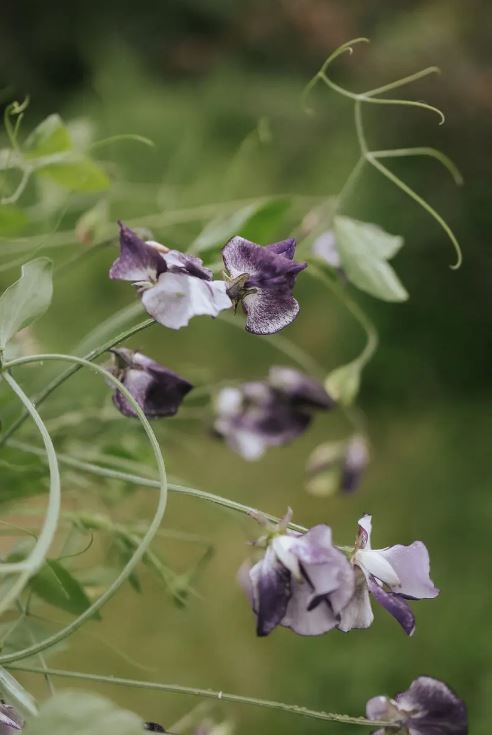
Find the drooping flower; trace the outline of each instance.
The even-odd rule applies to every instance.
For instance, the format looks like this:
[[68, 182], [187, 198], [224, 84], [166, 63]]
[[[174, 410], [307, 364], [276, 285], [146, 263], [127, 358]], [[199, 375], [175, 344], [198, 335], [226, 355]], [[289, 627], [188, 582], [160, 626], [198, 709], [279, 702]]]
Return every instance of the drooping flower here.
[[373, 622], [373, 615], [369, 597], [369, 593], [396, 619], [409, 636], [415, 632], [415, 619], [412, 611], [405, 599], [427, 599], [436, 597], [439, 593], [430, 578], [430, 565], [428, 552], [422, 541], [415, 541], [410, 546], [398, 545], [375, 550], [371, 549], [371, 515], [365, 515], [358, 521], [358, 532], [352, 562], [356, 569], [356, 583], [354, 595], [347, 606], [342, 612], [339, 628], [345, 632], [353, 628], [366, 628]]
[[323, 496], [331, 495], [335, 492], [350, 493], [358, 489], [369, 460], [369, 451], [366, 439], [360, 435], [354, 435], [345, 441], [324, 443], [318, 446], [312, 453], [307, 464], [308, 481], [307, 490], [314, 495]]
[[290, 510], [277, 526], [273, 526], [265, 520], [261, 521], [267, 528], [267, 534], [257, 543], [266, 545], [264, 557], [250, 568], [243, 567], [240, 573], [240, 580], [247, 593], [257, 618], [257, 635], [266, 636], [278, 625], [290, 628], [301, 635], [319, 635], [336, 627], [343, 609], [352, 597], [354, 589], [354, 572], [345, 555], [332, 544], [331, 528], [321, 523], [302, 534], [287, 529], [292, 514]]
[[165, 326], [176, 329], [186, 326], [192, 317], [198, 315], [208, 315], [215, 317], [224, 309], [231, 308], [232, 303], [226, 292], [226, 285], [224, 281], [213, 279], [212, 271], [204, 267], [201, 259], [168, 248], [154, 241], [144, 241], [131, 229], [120, 223], [120, 255], [110, 269], [110, 278], [129, 281], [137, 288], [145, 309], [154, 319]]
[[[385, 696], [374, 697], [366, 704], [366, 714], [368, 719], [375, 720], [386, 720], [394, 725], [386, 728], [379, 729], [372, 735], [389, 735], [396, 732], [402, 735], [468, 735], [468, 722], [466, 705], [446, 684], [436, 679], [426, 676], [421, 676], [412, 682], [408, 690], [397, 695], [392, 699]], [[401, 729], [394, 730], [397, 723]]]
[[2, 700], [0, 702], [0, 735], [13, 735], [22, 731], [25, 723], [23, 719], [13, 706], [9, 705]]
[[334, 402], [318, 382], [294, 369], [283, 367], [272, 367], [267, 380], [243, 383], [237, 386], [223, 388], [217, 396], [215, 404], [216, 416], [214, 427], [217, 433], [225, 438], [230, 447], [244, 458], [251, 461], [259, 459], [268, 448], [285, 444], [293, 440], [306, 430], [312, 420], [312, 412], [316, 410], [326, 410], [334, 406]]
[[292, 293], [297, 276], [308, 264], [293, 261], [296, 245], [295, 240], [291, 239], [274, 243], [266, 246], [261, 246], [236, 235], [223, 248], [222, 253], [227, 279], [227, 292], [236, 307], [241, 304], [247, 316], [246, 329], [253, 334], [272, 334], [282, 329], [291, 323], [299, 312], [299, 305]]
[[[169, 369], [141, 353], [125, 348], [113, 348], [114, 362], [112, 372], [125, 386], [148, 418], [161, 418], [175, 415], [185, 395], [192, 390], [193, 385]], [[129, 417], [136, 417], [135, 411], [123, 394], [118, 390], [113, 393], [113, 401], [115, 405], [122, 414]]]

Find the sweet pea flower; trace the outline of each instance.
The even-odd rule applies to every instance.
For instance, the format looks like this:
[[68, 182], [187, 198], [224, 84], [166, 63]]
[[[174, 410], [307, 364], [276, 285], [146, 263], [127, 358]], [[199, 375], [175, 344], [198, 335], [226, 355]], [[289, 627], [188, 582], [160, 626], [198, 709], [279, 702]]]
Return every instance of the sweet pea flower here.
[[[175, 415], [185, 395], [192, 390], [193, 385], [169, 369], [141, 353], [125, 348], [113, 348], [114, 365], [111, 371], [125, 386], [148, 418], [161, 418]], [[113, 395], [113, 401], [115, 405], [122, 414], [129, 417], [136, 417], [135, 411], [122, 393], [116, 389]]]
[[[390, 735], [390, 733], [405, 735], [468, 735], [468, 723], [466, 706], [446, 684], [436, 679], [426, 676], [421, 676], [412, 682], [408, 690], [397, 695], [392, 699], [385, 696], [374, 697], [366, 704], [366, 715], [369, 720], [386, 720], [394, 725], [376, 730], [372, 735]], [[395, 725], [399, 725], [400, 729], [395, 730]]]
[[[155, 732], [165, 733], [169, 731], [165, 730], [163, 726], [158, 723], [150, 721], [148, 721], [144, 723], [144, 730]], [[168, 735], [172, 734], [168, 733]]]
[[290, 509], [285, 517], [274, 527], [261, 517], [257, 518], [267, 529], [267, 534], [256, 543], [266, 545], [264, 557], [250, 568], [243, 567], [240, 572], [240, 580], [250, 600], [253, 610], [257, 617], [257, 635], [266, 636], [278, 625], [289, 628], [301, 635], [319, 635], [336, 627], [343, 609], [352, 597], [354, 590], [354, 572], [345, 555], [332, 544], [331, 528], [321, 523], [302, 534], [287, 529], [293, 513]]
[[369, 460], [369, 448], [366, 440], [363, 436], [355, 434], [346, 441], [325, 443], [320, 445], [312, 452], [306, 467], [308, 475], [307, 491], [314, 495], [323, 496], [330, 495], [337, 491], [347, 494], [357, 490], [361, 482]]
[[15, 733], [23, 732], [24, 725], [24, 721], [14, 707], [6, 703], [2, 700], [0, 700], [0, 735], [15, 735]]
[[236, 308], [241, 304], [247, 316], [246, 330], [255, 334], [272, 334], [284, 328], [294, 320], [299, 312], [299, 305], [292, 293], [296, 277], [308, 264], [293, 261], [296, 244], [294, 239], [283, 240], [266, 246], [261, 246], [236, 235], [223, 247], [222, 254], [226, 271], [227, 291]]
[[329, 410], [335, 403], [318, 382], [294, 369], [283, 367], [272, 367], [267, 380], [243, 383], [237, 386], [224, 388], [218, 393], [215, 403], [216, 417], [214, 428], [218, 435], [224, 437], [229, 446], [246, 460], [253, 461], [259, 459], [268, 448], [283, 445], [293, 440], [305, 431], [311, 422], [313, 410]]
[[352, 562], [356, 571], [356, 582], [354, 596], [342, 613], [339, 629], [347, 631], [353, 628], [368, 628], [374, 620], [369, 597], [369, 593], [396, 619], [409, 636], [415, 632], [415, 619], [411, 609], [404, 599], [426, 599], [435, 597], [440, 593], [430, 578], [430, 565], [428, 552], [422, 541], [415, 541], [410, 546], [398, 545], [375, 550], [371, 549], [371, 515], [365, 515], [358, 521], [358, 532]]
[[175, 330], [187, 325], [192, 317], [198, 315], [208, 315], [215, 317], [223, 310], [231, 307], [232, 303], [226, 292], [225, 281], [213, 280], [213, 272], [204, 267], [201, 259], [168, 248], [154, 241], [144, 241], [131, 229], [120, 223], [120, 255], [110, 269], [109, 278], [130, 281], [137, 289], [145, 309], [157, 322]]

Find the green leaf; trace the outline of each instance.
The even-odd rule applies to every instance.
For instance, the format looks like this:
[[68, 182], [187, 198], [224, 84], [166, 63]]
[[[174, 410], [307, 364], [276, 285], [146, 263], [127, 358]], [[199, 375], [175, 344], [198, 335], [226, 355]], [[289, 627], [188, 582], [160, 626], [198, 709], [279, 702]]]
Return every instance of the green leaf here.
[[47, 700], [40, 708], [39, 715], [29, 721], [24, 731], [26, 735], [142, 735], [143, 729], [143, 720], [132, 712], [120, 708], [102, 696], [80, 691], [64, 691]]
[[30, 581], [30, 587], [35, 594], [46, 602], [54, 606], [76, 615], [80, 614], [90, 607], [91, 603], [84, 589], [75, 577], [59, 562], [55, 560], [46, 560], [42, 568]]
[[28, 223], [28, 219], [25, 213], [19, 208], [8, 205], [2, 205], [0, 208], [0, 236], [7, 237], [16, 235], [24, 229]]
[[351, 404], [355, 398], [359, 390], [361, 377], [360, 372], [361, 368], [357, 361], [353, 361], [336, 369], [329, 373], [325, 381], [325, 388], [329, 394], [333, 398], [342, 405], [347, 406]]
[[42, 257], [29, 262], [22, 266], [20, 279], [6, 289], [0, 297], [0, 350], [4, 350], [10, 339], [19, 331], [30, 324], [47, 310], [51, 302], [52, 296], [52, 263], [49, 259]]
[[37, 707], [33, 698], [9, 672], [0, 666], [0, 690], [3, 699], [20, 711], [23, 716], [35, 716], [37, 713]]
[[50, 179], [60, 186], [71, 191], [84, 192], [93, 192], [105, 190], [109, 187], [110, 183], [109, 179], [105, 172], [95, 163], [90, 159], [82, 156], [75, 155], [63, 157], [59, 160], [43, 164], [36, 169], [37, 173]]
[[403, 244], [403, 238], [391, 235], [376, 225], [355, 220], [342, 216], [337, 216], [334, 221], [334, 228], [337, 248], [345, 271], [349, 279], [355, 286], [377, 298], [387, 301], [394, 302], [404, 301], [408, 298], [408, 294], [393, 269], [386, 261], [397, 253]]
[[24, 155], [29, 159], [34, 159], [59, 153], [63, 153], [72, 150], [72, 142], [68, 130], [59, 115], [53, 113], [40, 123], [31, 133], [26, 140], [24, 146]]
[[290, 200], [285, 197], [267, 200], [260, 200], [247, 205], [231, 214], [219, 216], [207, 224], [195, 241], [192, 247], [193, 252], [203, 252], [225, 244], [232, 236], [240, 234], [244, 237], [260, 242], [276, 238], [276, 228], [290, 206]]

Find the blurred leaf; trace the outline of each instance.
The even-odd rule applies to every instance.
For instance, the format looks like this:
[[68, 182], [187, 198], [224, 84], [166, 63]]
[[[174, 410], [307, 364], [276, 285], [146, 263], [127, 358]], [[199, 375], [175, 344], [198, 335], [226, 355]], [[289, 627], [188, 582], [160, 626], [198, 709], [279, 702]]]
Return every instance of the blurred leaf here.
[[7, 343], [16, 333], [42, 315], [49, 307], [52, 297], [52, 262], [48, 259], [43, 257], [29, 262], [22, 266], [21, 276], [19, 280], [6, 289], [0, 297], [0, 350], [4, 350]]
[[[84, 589], [75, 577], [59, 562], [55, 560], [46, 560], [42, 568], [30, 581], [30, 586], [33, 592], [47, 603], [73, 614], [77, 615], [89, 608], [91, 603]], [[97, 613], [94, 617], [101, 618]]]
[[[2, 667], [0, 667], [0, 690], [5, 700], [21, 712], [23, 716], [35, 716], [37, 713], [37, 707], [33, 698], [11, 674]], [[3, 732], [7, 732], [11, 729], [3, 724], [2, 728]]]
[[33, 159], [65, 152], [72, 150], [72, 144], [69, 133], [58, 113], [50, 115], [35, 128], [28, 137], [25, 142], [23, 151], [26, 158]]
[[28, 222], [28, 219], [25, 213], [19, 208], [9, 205], [0, 206], [0, 236], [8, 237], [9, 236], [15, 236], [25, 228]]
[[334, 219], [334, 227], [336, 244], [343, 266], [348, 278], [355, 286], [377, 298], [392, 302], [404, 301], [408, 298], [408, 294], [393, 269], [385, 260], [394, 256], [403, 245], [403, 238], [391, 235], [376, 225], [362, 222], [345, 217], [339, 216]]
[[[0, 650], [6, 654], [24, 649], [29, 647], [35, 642], [39, 642], [50, 636], [54, 630], [49, 628], [38, 618], [31, 616], [25, 616], [13, 622], [0, 623]], [[44, 657], [49, 657], [68, 648], [68, 644], [66, 640], [61, 640], [43, 652]]]
[[78, 240], [83, 244], [88, 245], [92, 245], [95, 240], [104, 232], [109, 220], [109, 207], [107, 199], [100, 199], [93, 207], [85, 212], [78, 220], [75, 226], [75, 233]]
[[358, 393], [360, 385], [360, 366], [357, 361], [353, 361], [336, 369], [329, 373], [325, 381], [325, 388], [331, 397], [344, 406], [350, 405]]
[[109, 179], [105, 172], [95, 163], [91, 159], [75, 155], [65, 157], [57, 161], [51, 162], [36, 169], [38, 174], [48, 177], [60, 186], [71, 191], [86, 192], [93, 192], [105, 190], [109, 187], [110, 183]]
[[286, 198], [277, 198], [266, 201], [263, 199], [252, 203], [226, 216], [219, 216], [208, 223], [196, 239], [192, 247], [193, 252], [203, 252], [218, 246], [223, 246], [232, 236], [240, 234], [248, 238], [261, 240], [271, 238], [279, 221], [283, 216], [290, 205], [290, 200]]
[[98, 695], [79, 691], [65, 691], [52, 697], [41, 706], [38, 716], [29, 721], [24, 732], [29, 735], [142, 735], [143, 729], [143, 722], [137, 715], [126, 710], [121, 709], [108, 700]]

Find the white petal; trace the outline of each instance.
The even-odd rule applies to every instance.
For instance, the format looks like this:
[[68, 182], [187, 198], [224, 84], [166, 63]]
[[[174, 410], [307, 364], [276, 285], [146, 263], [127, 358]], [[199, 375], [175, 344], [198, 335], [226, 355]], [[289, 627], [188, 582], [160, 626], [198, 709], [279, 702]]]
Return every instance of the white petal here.
[[292, 545], [295, 544], [296, 538], [285, 535], [281, 535], [275, 537], [272, 541], [271, 545], [281, 563], [289, 570], [296, 580], [301, 580], [302, 576], [298, 558], [291, 550]]
[[241, 392], [238, 388], [230, 387], [226, 387], [221, 390], [216, 397], [215, 404], [216, 412], [222, 416], [233, 416], [240, 412], [243, 398]]
[[355, 552], [355, 562], [365, 571], [391, 587], [400, 586], [400, 580], [394, 569], [391, 565], [378, 550], [368, 550], [362, 549]]

